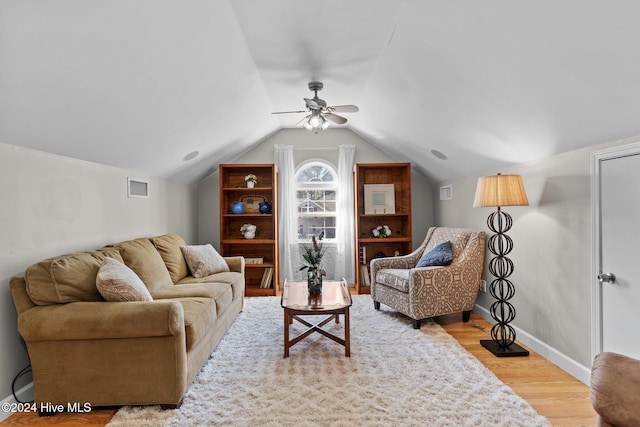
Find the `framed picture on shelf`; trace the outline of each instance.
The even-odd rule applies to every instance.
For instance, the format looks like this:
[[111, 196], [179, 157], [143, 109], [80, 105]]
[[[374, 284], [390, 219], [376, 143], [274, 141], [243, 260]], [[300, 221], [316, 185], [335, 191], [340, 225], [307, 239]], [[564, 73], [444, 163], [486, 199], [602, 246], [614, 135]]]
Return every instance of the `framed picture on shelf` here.
[[365, 214], [395, 214], [395, 203], [394, 184], [364, 184], [364, 206]]

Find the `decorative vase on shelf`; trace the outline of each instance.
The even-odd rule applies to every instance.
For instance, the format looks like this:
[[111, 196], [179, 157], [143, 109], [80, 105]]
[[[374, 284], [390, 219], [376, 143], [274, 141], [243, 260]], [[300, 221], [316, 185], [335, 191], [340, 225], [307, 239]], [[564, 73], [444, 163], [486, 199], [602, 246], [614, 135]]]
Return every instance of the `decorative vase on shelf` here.
[[259, 212], [262, 214], [271, 214], [272, 212], [272, 208], [271, 204], [267, 201], [259, 203]]
[[244, 181], [246, 182], [247, 188], [254, 188], [255, 183], [258, 181], [257, 176], [253, 174], [249, 174], [245, 176]]
[[231, 212], [233, 214], [244, 214], [245, 210], [244, 209], [244, 202], [240, 201], [237, 201], [232, 203]]
[[245, 239], [251, 239], [255, 238], [257, 230], [256, 226], [252, 224], [244, 224], [240, 229], [240, 230], [243, 235]]

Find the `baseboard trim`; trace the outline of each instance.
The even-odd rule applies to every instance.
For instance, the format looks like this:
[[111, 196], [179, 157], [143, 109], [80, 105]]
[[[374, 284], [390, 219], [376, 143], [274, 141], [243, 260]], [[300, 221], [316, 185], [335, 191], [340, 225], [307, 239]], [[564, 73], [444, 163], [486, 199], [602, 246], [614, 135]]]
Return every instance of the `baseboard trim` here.
[[[23, 402], [28, 402], [33, 400], [33, 382], [29, 383], [16, 392], [18, 399]], [[16, 404], [19, 402], [11, 395], [0, 401], [0, 405], [4, 408], [4, 404]], [[4, 421], [11, 416], [15, 412], [5, 412], [4, 410], [0, 410], [0, 422]]]
[[[527, 332], [522, 330], [517, 327], [512, 325], [516, 331], [517, 340], [574, 377], [585, 384], [590, 386], [590, 368], [584, 366], [552, 347]], [[491, 316], [489, 310], [476, 304], [474, 310], [475, 313], [491, 323], [495, 322]]]

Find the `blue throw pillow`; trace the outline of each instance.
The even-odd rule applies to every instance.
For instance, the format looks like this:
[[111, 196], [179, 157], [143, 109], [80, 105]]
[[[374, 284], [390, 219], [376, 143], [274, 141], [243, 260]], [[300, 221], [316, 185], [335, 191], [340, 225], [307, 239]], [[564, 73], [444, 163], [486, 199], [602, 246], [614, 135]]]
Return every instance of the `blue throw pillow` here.
[[446, 266], [452, 263], [453, 259], [452, 246], [450, 241], [447, 241], [438, 245], [428, 252], [423, 254], [421, 258], [418, 262], [416, 267], [440, 266]]

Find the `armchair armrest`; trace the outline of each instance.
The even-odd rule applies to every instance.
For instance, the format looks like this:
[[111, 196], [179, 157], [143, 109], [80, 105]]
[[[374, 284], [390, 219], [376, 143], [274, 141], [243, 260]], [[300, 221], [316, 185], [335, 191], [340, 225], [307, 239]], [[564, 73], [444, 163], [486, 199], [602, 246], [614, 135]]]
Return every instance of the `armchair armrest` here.
[[179, 302], [167, 300], [138, 302], [79, 302], [41, 306], [36, 306], [23, 312], [18, 318], [18, 329], [26, 342], [44, 341], [85, 340], [169, 336], [184, 334], [184, 314], [182, 306]]
[[[466, 254], [462, 254], [459, 258], [454, 259], [452, 263], [446, 266], [434, 266], [415, 268], [411, 268], [410, 272], [410, 276], [420, 276], [421, 280], [418, 283], [426, 283], [430, 281], [437, 283], [446, 283], [454, 281], [456, 276], [460, 276], [464, 270], [464, 280], [458, 280], [463, 285], [461, 289], [468, 291], [473, 295], [479, 290], [484, 265]], [[411, 282], [416, 282], [415, 277]]]
[[[464, 263], [453, 263], [447, 266], [434, 266], [415, 268], [411, 268], [408, 275], [412, 278], [411, 283], [450, 283], [454, 281], [454, 276], [459, 276], [460, 272], [464, 269]], [[460, 281], [460, 283], [468, 286], [463, 286], [462, 289], [469, 288], [469, 282], [464, 281]], [[473, 285], [472, 290], [477, 293], [477, 287]]]
[[417, 264], [422, 254], [422, 247], [408, 254], [400, 256], [379, 258], [372, 259], [370, 263], [371, 276], [375, 278], [376, 273], [383, 269], [411, 269]]

